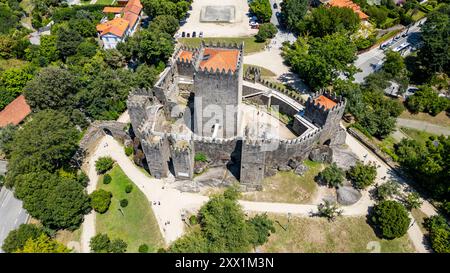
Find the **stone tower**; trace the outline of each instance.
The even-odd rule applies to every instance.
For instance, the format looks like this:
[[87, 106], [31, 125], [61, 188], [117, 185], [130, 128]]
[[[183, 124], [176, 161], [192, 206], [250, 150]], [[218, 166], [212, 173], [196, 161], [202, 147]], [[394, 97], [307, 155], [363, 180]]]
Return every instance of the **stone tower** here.
[[203, 42], [200, 50], [199, 50], [195, 66], [194, 83], [194, 131], [197, 135], [211, 137], [227, 138], [236, 136], [239, 131], [239, 125], [240, 115], [239, 111], [242, 100], [242, 87], [243, 69], [242, 65], [243, 45], [210, 45], [206, 46]]

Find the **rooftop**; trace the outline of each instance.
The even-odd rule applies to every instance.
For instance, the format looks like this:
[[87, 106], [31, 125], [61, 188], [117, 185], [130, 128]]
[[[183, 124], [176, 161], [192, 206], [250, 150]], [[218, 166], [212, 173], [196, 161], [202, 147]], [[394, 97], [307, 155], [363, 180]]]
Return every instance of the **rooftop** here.
[[313, 103], [317, 103], [325, 107], [325, 109], [332, 109], [337, 103], [323, 95], [321, 95], [313, 101], [315, 102]]
[[191, 61], [193, 56], [193, 52], [192, 51], [182, 50], [181, 51], [179, 55], [178, 54], [178, 59], [183, 59], [189, 61]]
[[31, 113], [31, 109], [29, 105], [27, 103], [24, 96], [22, 94], [4, 108], [0, 113], [0, 127], [3, 127], [9, 124], [12, 124], [17, 125], [22, 121]]
[[104, 7], [103, 12], [104, 13], [121, 13], [123, 9], [123, 7]]
[[203, 52], [203, 58], [200, 63], [199, 68], [202, 69], [206, 69], [210, 70], [212, 68], [215, 72], [216, 68], [220, 70], [225, 69], [225, 71], [231, 70], [233, 73], [237, 68], [239, 54], [239, 50], [235, 49], [225, 49], [209, 48], [205, 48]]
[[110, 21], [106, 21], [105, 23], [100, 24], [96, 26], [97, 31], [101, 33], [99, 34], [102, 36], [109, 33], [113, 34], [119, 37], [123, 37], [129, 25], [129, 21], [126, 20], [122, 18], [114, 18], [114, 19]]
[[366, 20], [369, 16], [365, 14], [365, 13], [361, 11], [360, 6], [356, 4], [350, 0], [329, 0], [327, 3], [331, 6], [339, 7], [344, 8], [349, 8], [353, 10], [358, 15], [361, 20]]

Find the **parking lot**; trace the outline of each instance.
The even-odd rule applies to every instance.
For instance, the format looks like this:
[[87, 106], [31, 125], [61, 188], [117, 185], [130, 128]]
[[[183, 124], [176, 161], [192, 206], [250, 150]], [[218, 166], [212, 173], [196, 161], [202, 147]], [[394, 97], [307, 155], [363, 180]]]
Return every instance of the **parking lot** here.
[[[223, 0], [219, 1], [215, 0], [194, 0], [192, 4], [192, 10], [189, 11], [189, 16], [184, 24], [182, 24], [176, 35], [181, 38], [183, 31], [187, 37], [188, 32], [190, 38], [195, 30], [197, 38], [200, 32], [203, 32], [203, 37], [237, 37], [255, 35], [258, 31], [258, 29], [252, 29], [249, 24], [249, 17], [246, 15], [249, 10], [247, 0]], [[201, 22], [201, 12], [208, 6], [234, 6], [234, 12], [235, 10], [234, 18], [231, 18], [231, 22], [220, 22], [216, 23], [206, 22]]]

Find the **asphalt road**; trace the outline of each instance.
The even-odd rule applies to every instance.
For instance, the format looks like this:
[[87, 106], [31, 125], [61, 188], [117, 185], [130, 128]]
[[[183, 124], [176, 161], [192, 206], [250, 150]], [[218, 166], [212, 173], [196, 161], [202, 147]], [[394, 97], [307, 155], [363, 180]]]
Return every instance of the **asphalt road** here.
[[[375, 71], [376, 64], [380, 62], [385, 56], [384, 51], [377, 47], [369, 51], [358, 55], [358, 58], [355, 63], [355, 66], [361, 69], [363, 71], [355, 74], [355, 82], [359, 83], [363, 82], [364, 78]], [[418, 26], [420, 22], [424, 22], [425, 18], [417, 22], [408, 30], [408, 36], [399, 38], [396, 42], [389, 46], [390, 49], [393, 49], [406, 42], [410, 43], [411, 45], [415, 45], [421, 40], [419, 39], [420, 33], [420, 27]], [[402, 52], [403, 57], [411, 52], [410, 51]], [[406, 30], [405, 30], [397, 35], [403, 34]]]
[[[14, 197], [12, 192], [4, 187], [1, 188], [0, 195], [0, 246], [2, 245], [4, 240], [7, 236], [10, 231], [16, 229], [20, 225], [28, 221], [29, 216], [26, 211], [22, 207], [22, 202]], [[0, 253], [4, 252], [0, 248]]]

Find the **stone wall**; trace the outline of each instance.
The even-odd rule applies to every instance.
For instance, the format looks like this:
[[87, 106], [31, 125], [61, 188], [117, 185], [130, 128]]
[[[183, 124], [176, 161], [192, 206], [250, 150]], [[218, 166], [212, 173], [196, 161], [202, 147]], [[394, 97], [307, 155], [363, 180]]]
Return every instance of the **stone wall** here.
[[167, 139], [161, 139], [154, 137], [153, 139], [145, 140], [145, 139], [141, 141], [141, 145], [143, 149], [145, 155], [147, 159], [148, 168], [150, 172], [150, 174], [156, 178], [160, 178], [167, 177], [169, 170], [168, 166], [169, 166], [170, 155], [169, 150]]
[[182, 146], [184, 144], [176, 143], [170, 146], [170, 151], [174, 172], [175, 177], [182, 180], [185, 179], [192, 179], [194, 174], [193, 169], [194, 171], [194, 154], [195, 156], [194, 146], [192, 142], [186, 142], [186, 146]]

